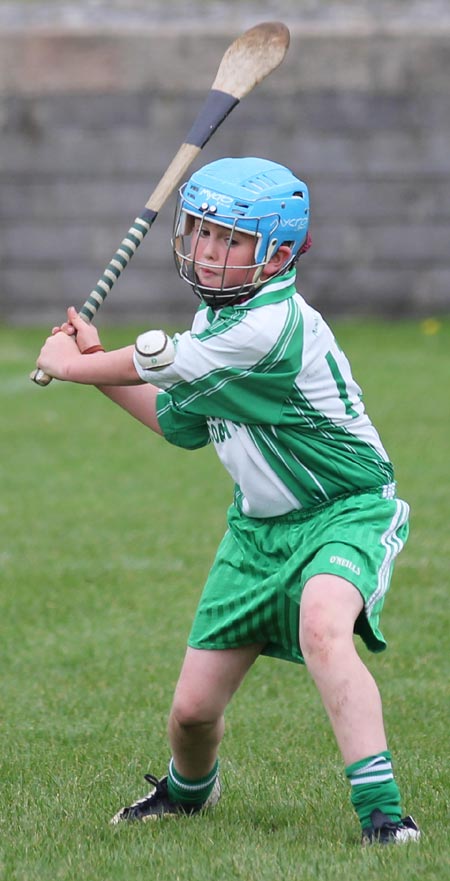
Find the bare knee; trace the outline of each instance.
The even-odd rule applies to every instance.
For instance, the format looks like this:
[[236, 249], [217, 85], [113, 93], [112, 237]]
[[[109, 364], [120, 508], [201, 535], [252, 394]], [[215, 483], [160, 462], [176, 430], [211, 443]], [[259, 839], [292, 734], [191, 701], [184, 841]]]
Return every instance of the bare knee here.
[[182, 729], [203, 728], [207, 728], [215, 725], [218, 717], [216, 711], [206, 702], [200, 696], [197, 698], [192, 695], [185, 695], [177, 693], [175, 696], [170, 713], [170, 722], [178, 727]]
[[340, 653], [354, 650], [353, 641], [353, 633], [354, 623], [362, 605], [361, 597], [355, 588], [343, 579], [325, 575], [312, 578], [305, 587], [300, 608], [300, 643], [303, 656], [307, 665], [327, 665], [334, 662]]
[[326, 609], [318, 603], [312, 603], [302, 610], [300, 620], [300, 644], [305, 663], [310, 664], [316, 660], [325, 662], [333, 651], [336, 641], [339, 637], [339, 629], [334, 626], [334, 622], [330, 618]]

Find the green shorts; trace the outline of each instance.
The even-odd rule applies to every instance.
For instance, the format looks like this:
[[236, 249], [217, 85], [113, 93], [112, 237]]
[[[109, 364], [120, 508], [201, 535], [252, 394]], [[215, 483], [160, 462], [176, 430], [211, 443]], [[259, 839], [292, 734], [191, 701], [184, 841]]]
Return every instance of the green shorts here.
[[340, 498], [309, 513], [296, 512], [284, 516], [264, 519], [248, 518], [232, 506], [228, 513], [228, 529], [220, 545], [198, 606], [188, 642], [191, 647], [203, 649], [224, 649], [258, 643], [264, 644], [263, 654], [300, 663], [304, 663], [299, 642], [299, 610], [303, 587], [312, 576], [326, 573], [343, 577], [358, 588], [364, 601], [364, 607], [355, 624], [355, 629], [370, 650], [376, 652], [387, 646], [379, 627], [379, 619], [391, 578], [394, 560], [407, 539], [409, 507], [406, 502], [393, 498], [384, 498], [381, 490]]

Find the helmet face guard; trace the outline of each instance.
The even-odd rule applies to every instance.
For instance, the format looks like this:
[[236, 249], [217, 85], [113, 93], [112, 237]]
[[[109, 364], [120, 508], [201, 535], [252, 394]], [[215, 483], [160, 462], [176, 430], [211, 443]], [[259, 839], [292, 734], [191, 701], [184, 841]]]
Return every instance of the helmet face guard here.
[[[261, 279], [262, 272], [282, 244], [288, 246], [290, 251], [288, 258], [275, 275], [281, 275], [296, 262], [307, 237], [309, 218], [309, 199], [306, 185], [285, 168], [267, 160], [249, 158], [218, 160], [199, 170], [180, 188], [174, 222], [172, 244], [176, 267], [181, 278], [188, 283], [199, 297], [215, 309], [232, 304], [242, 297], [250, 297], [267, 278]], [[221, 284], [213, 288], [200, 284], [196, 268], [200, 265], [196, 257], [199, 235], [205, 222], [217, 224], [230, 230], [230, 240], [224, 261]], [[232, 237], [235, 231], [253, 236], [255, 241], [254, 261], [247, 266], [233, 266], [230, 251]], [[246, 270], [243, 283], [236, 287], [224, 287], [226, 270], [234, 268]], [[195, 239], [190, 239], [195, 226]]]
[[[261, 236], [258, 230], [260, 218], [255, 218], [252, 222], [253, 230], [243, 229], [234, 217], [221, 215], [219, 220], [205, 208], [204, 213], [199, 216], [193, 207], [191, 211], [181, 196], [174, 224], [173, 251], [179, 276], [190, 285], [197, 296], [216, 309], [234, 302], [244, 296], [248, 296], [261, 285], [261, 274], [270, 257], [268, 256], [260, 262], [256, 262], [256, 255], [253, 263], [234, 265], [230, 253], [231, 245], [235, 231], [243, 232], [254, 237], [256, 253]], [[229, 240], [221, 271], [221, 283], [216, 287], [208, 287], [200, 283], [198, 275], [198, 267], [209, 268], [209, 264], [200, 262], [197, 256], [198, 244], [205, 222], [213, 222], [229, 230]], [[225, 286], [225, 276], [229, 269], [241, 269], [245, 274], [244, 279], [238, 286]], [[194, 244], [191, 238], [196, 223], [196, 240]], [[278, 222], [274, 215], [274, 227]]]

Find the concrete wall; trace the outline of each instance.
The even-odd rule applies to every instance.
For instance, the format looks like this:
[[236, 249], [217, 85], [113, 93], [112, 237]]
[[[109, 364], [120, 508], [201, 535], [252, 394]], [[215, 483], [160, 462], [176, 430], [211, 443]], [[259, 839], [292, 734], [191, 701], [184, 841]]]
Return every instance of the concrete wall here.
[[[283, 18], [291, 29], [291, 48], [282, 66], [238, 106], [203, 152], [200, 164], [223, 155], [263, 155], [286, 164], [310, 183], [313, 247], [300, 264], [301, 287], [308, 299], [329, 314], [377, 314], [391, 316], [420, 316], [450, 312], [450, 17], [415, 14], [355, 17], [349, 14], [332, 19], [318, 15], [300, 21], [293, 5]], [[2, 279], [0, 289], [0, 319], [17, 324], [58, 321], [67, 304], [81, 305], [188, 132], [227, 45], [244, 28], [268, 18], [253, 8], [245, 21], [229, 14], [188, 25], [165, 14], [158, 22], [136, 14], [125, 26], [110, 19], [79, 22], [0, 18], [0, 206]], [[186, 321], [196, 305], [189, 290], [176, 276], [169, 247], [174, 199], [165, 208], [103, 308], [102, 322], [129, 320], [148, 323]]]

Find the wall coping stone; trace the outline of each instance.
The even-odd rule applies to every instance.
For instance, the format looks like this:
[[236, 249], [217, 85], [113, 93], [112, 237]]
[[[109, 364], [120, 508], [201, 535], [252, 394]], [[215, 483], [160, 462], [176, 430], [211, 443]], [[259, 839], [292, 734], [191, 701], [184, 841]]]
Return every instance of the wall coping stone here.
[[[48, 4], [0, 5], [0, 95], [39, 95], [63, 93], [135, 93], [153, 89], [169, 94], [186, 86], [186, 68], [196, 72], [189, 80], [189, 92], [204, 92], [210, 86], [223, 52], [232, 40], [248, 26], [267, 19], [264, 6], [250, 16], [251, 3], [239, 3], [239, 9], [229, 1], [233, 13], [216, 19], [210, 12], [203, 20], [193, 14], [188, 21], [182, 15], [166, 19], [171, 3], [149, 5], [159, 13], [152, 18], [136, 0], [132, 7], [133, 14], [128, 17], [118, 0], [108, 16], [104, 3], [92, 3], [95, 15], [88, 15], [91, 4], [57, 7], [50, 18]], [[450, 7], [438, 0], [405, 5], [397, 0], [389, 3], [390, 14], [381, 15], [386, 3], [372, 1], [357, 14], [353, 3], [330, 4], [336, 14], [324, 13], [321, 17], [293, 15], [291, 2], [285, 2], [285, 14], [276, 16], [287, 23], [291, 31], [291, 48], [281, 67], [258, 88], [271, 93], [288, 94], [305, 91], [346, 89], [391, 94], [414, 91], [418, 93], [447, 93], [450, 67]], [[314, 0], [310, 8], [324, 10], [320, 0]], [[174, 55], [183, 59], [183, 64], [173, 64]]]

